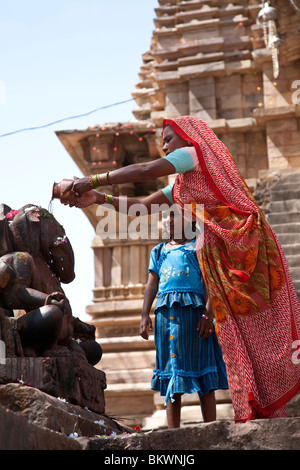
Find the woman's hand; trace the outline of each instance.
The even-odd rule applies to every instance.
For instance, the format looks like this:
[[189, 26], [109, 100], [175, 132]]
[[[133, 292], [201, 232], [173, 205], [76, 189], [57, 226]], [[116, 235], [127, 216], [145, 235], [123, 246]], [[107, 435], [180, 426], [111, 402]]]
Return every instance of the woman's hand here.
[[74, 180], [68, 185], [67, 185], [62, 194], [66, 194], [66, 193], [70, 192], [70, 195], [79, 196], [93, 189], [91, 183], [91, 179], [89, 175], [88, 177], [84, 177], [80, 178], [74, 177]]

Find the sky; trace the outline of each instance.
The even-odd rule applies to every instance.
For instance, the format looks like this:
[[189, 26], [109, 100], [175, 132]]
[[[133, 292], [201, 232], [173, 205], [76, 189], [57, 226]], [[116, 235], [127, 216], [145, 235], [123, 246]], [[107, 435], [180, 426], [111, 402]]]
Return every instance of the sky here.
[[[53, 183], [76, 176], [83, 176], [55, 134], [57, 130], [81, 129], [109, 122], [126, 122], [135, 119], [132, 111], [135, 107], [135, 101], [115, 106], [118, 102], [131, 99], [135, 86], [139, 81], [138, 73], [142, 64], [142, 54], [149, 50], [154, 26], [155, 9], [158, 5], [158, 0], [54, 0], [50, 1], [32, 0], [11, 2], [0, 0], [0, 203], [4, 203], [15, 210], [29, 203], [47, 208], [51, 199]], [[74, 315], [86, 322], [92, 319], [85, 311], [86, 306], [93, 303], [94, 271], [92, 243], [94, 231], [89, 221], [81, 210], [62, 205], [56, 200], [53, 205], [53, 215], [64, 227], [74, 249], [76, 279], [70, 284], [62, 286], [71, 304]], [[105, 106], [109, 107], [79, 118], [72, 118]], [[50, 124], [59, 120], [64, 120], [56, 124]]]

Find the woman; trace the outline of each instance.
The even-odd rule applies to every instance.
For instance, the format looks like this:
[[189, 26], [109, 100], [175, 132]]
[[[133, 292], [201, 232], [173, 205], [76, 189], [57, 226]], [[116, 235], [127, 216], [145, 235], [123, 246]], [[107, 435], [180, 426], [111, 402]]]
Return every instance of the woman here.
[[[128, 206], [137, 203], [144, 203], [149, 210], [152, 204], [175, 203], [182, 208], [193, 203], [204, 205], [204, 234], [197, 238], [197, 255], [208, 293], [207, 316], [213, 311], [216, 320], [218, 336], [227, 370], [229, 386], [237, 423], [252, 419], [286, 416], [286, 403], [300, 390], [300, 364], [293, 360], [293, 342], [300, 338], [300, 306], [280, 243], [253, 198], [228, 150], [203, 121], [188, 116], [164, 121], [163, 140], [166, 157], [149, 163], [132, 165], [98, 177], [86, 177], [74, 181], [71, 186], [70, 205], [81, 207], [95, 203], [111, 202], [118, 211], [119, 199], [89, 190], [95, 185], [139, 182], [178, 172], [174, 184], [142, 200], [128, 197]], [[194, 214], [201, 218], [201, 211]]]

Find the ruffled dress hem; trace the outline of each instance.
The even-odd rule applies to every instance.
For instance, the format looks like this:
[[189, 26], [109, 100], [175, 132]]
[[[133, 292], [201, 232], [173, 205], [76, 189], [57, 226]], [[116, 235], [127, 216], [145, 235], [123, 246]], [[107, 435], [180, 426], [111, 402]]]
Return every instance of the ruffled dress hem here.
[[197, 393], [201, 396], [207, 395], [210, 392], [221, 389], [226, 391], [228, 387], [227, 377], [225, 375], [224, 380], [221, 379], [217, 369], [217, 367], [209, 367], [202, 371], [201, 375], [199, 377], [199, 372], [192, 372], [176, 371], [176, 374], [164, 374], [158, 371], [154, 371], [151, 383], [151, 389], [160, 392], [160, 396], [165, 396], [165, 408], [169, 399], [174, 402], [173, 394], [188, 394]]

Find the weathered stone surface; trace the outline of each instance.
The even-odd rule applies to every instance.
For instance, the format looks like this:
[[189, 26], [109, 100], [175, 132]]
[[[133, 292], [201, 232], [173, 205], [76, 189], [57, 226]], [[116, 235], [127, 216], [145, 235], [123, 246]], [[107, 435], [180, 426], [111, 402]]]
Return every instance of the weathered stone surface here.
[[0, 405], [0, 450], [81, 450], [81, 444], [75, 440], [70, 438], [65, 435], [43, 428], [34, 425], [28, 422], [25, 417], [6, 409]]
[[120, 436], [105, 438], [95, 438], [90, 440], [87, 448], [95, 450], [115, 450], [120, 449], [125, 450], [167, 450], [171, 451], [182, 450], [300, 450], [300, 418], [288, 418], [286, 419], [262, 420], [251, 421], [243, 424], [236, 424], [232, 422], [224, 422], [204, 423], [175, 430], [168, 430], [148, 433], [146, 434], [140, 433], [129, 436]]
[[66, 356], [64, 357], [51, 357], [31, 358], [27, 357], [13, 358], [6, 358], [4, 364], [0, 364], [0, 384], [22, 381], [26, 384], [31, 385], [55, 397], [61, 397], [72, 403], [83, 407], [86, 406], [98, 413], [104, 413], [105, 409], [104, 390], [106, 386], [105, 372], [96, 369], [85, 361], [78, 360], [78, 357]]
[[[112, 418], [105, 415], [100, 415], [87, 409], [72, 405], [65, 401], [50, 396], [35, 388], [12, 383], [0, 386], [0, 449], [5, 450], [17, 449], [22, 450], [82, 450], [86, 445], [86, 439], [98, 435], [108, 435], [113, 432], [117, 434], [134, 432], [132, 430], [120, 424]], [[79, 436], [76, 440], [68, 436], [75, 433]]]

